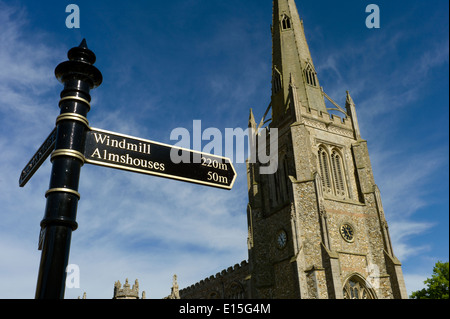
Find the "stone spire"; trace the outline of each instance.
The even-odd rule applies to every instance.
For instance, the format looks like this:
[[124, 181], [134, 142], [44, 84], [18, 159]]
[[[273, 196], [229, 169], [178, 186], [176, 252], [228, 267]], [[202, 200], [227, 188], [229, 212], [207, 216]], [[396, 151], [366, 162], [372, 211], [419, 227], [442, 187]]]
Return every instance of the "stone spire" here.
[[291, 78], [295, 78], [299, 103], [304, 106], [324, 112], [327, 112], [324, 100], [305, 34], [302, 21], [300, 19], [295, 2], [294, 0], [273, 0], [272, 50], [273, 77], [272, 82], [272, 118], [275, 126], [286, 118], [287, 115], [294, 114], [294, 110], [289, 111], [293, 103], [289, 102], [290, 96], [289, 85]]
[[171, 294], [166, 298], [164, 299], [180, 299], [179, 287], [177, 281], [177, 276], [176, 273], [173, 277], [173, 284], [171, 290]]

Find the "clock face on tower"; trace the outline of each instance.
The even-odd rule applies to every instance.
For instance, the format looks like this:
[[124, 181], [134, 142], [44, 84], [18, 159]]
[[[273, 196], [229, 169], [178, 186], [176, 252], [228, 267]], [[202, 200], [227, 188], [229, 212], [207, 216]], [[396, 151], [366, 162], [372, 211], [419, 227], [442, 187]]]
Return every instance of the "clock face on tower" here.
[[348, 224], [344, 224], [340, 226], [340, 233], [344, 240], [345, 240], [348, 242], [353, 242], [354, 240], [354, 230], [352, 226]]
[[279, 249], [281, 249], [285, 247], [287, 243], [287, 235], [285, 231], [283, 230], [282, 230], [278, 232], [276, 240], [277, 240], [277, 245]]

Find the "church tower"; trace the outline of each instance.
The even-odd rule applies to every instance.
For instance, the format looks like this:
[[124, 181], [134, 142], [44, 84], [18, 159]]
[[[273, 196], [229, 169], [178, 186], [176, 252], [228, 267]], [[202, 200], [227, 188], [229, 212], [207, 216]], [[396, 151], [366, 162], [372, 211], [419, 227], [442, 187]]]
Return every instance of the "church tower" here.
[[[380, 196], [380, 192], [374, 180], [366, 141], [361, 137], [354, 103], [348, 91], [345, 109], [336, 104], [322, 89], [307, 43], [303, 26], [294, 0], [273, 0], [272, 42], [272, 79], [271, 120], [268, 109], [261, 122], [257, 122], [251, 111], [249, 125], [259, 135], [266, 133], [268, 143], [256, 147], [266, 147], [269, 155], [270, 135], [276, 134], [278, 143], [277, 160], [278, 169], [272, 174], [265, 174], [263, 169], [265, 165], [255, 160], [247, 161], [249, 201], [247, 210], [248, 224], [249, 274], [247, 278], [250, 298], [311, 298], [315, 299], [370, 298], [408, 298], [400, 263], [394, 254]], [[334, 105], [332, 109], [326, 107], [325, 98]], [[331, 110], [340, 112], [342, 116], [333, 115]]]

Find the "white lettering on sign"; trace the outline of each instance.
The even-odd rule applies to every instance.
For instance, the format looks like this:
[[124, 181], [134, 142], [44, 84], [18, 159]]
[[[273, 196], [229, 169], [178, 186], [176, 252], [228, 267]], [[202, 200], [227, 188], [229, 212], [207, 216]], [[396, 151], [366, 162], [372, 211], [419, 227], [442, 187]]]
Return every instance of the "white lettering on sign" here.
[[129, 155], [128, 153], [124, 155], [120, 155], [109, 152], [106, 150], [101, 151], [97, 147], [92, 154], [91, 157], [111, 162], [133, 166], [137, 168], [141, 168], [148, 169], [152, 170], [165, 171], [165, 164], [153, 161], [150, 161], [145, 159], [135, 158]]
[[125, 138], [121, 140], [111, 139], [110, 136], [104, 134], [98, 133], [94, 133], [94, 136], [97, 143], [104, 144], [111, 147], [118, 148], [130, 151], [137, 152], [150, 155], [151, 153], [151, 144], [139, 142], [140, 143], [129, 143]]

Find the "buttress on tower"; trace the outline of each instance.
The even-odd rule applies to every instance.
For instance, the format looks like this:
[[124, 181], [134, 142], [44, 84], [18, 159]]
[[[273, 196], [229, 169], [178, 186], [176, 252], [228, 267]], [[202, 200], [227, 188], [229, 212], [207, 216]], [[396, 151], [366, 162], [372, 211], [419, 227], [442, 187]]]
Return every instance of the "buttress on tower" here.
[[[272, 92], [271, 103], [261, 122], [256, 122], [252, 111], [250, 111], [249, 127], [260, 135], [263, 130], [266, 135], [266, 154], [270, 153], [270, 134], [277, 134], [278, 150], [277, 154], [278, 168], [274, 174], [262, 174], [265, 164], [252, 159], [247, 162], [248, 190], [249, 200], [247, 209], [249, 260], [217, 275], [181, 291], [181, 298], [200, 297], [224, 297], [237, 296], [245, 298], [368, 299], [408, 298], [400, 263], [394, 254], [379, 191], [374, 179], [366, 141], [361, 138], [354, 102], [347, 91], [345, 110], [333, 101], [321, 88], [304, 32], [303, 23], [300, 19], [294, 0], [273, 0], [272, 46]], [[234, 287], [238, 294], [221, 291], [218, 287]], [[326, 107], [325, 98], [335, 106], [330, 109]], [[331, 114], [332, 109], [341, 112], [342, 117]], [[266, 119], [271, 107], [271, 119]], [[226, 282], [228, 277], [233, 282]]]

